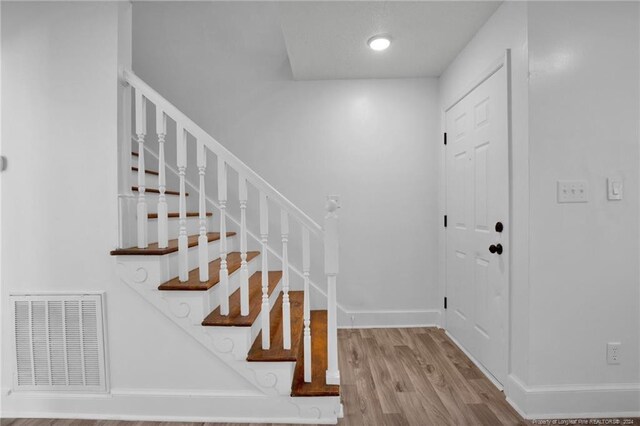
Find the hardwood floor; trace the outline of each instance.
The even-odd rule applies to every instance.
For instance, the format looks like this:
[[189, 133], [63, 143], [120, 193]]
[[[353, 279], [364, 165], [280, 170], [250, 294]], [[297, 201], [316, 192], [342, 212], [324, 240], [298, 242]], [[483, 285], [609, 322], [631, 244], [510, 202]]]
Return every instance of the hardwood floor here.
[[[359, 426], [414, 425], [418, 426], [437, 425], [470, 425], [474, 426], [527, 425], [532, 423], [523, 420], [505, 400], [503, 393], [497, 390], [479, 370], [447, 337], [442, 330], [430, 328], [406, 328], [402, 329], [373, 329], [339, 330], [340, 352], [341, 386], [345, 415], [337, 424]], [[212, 426], [215, 424], [69, 420], [25, 419], [13, 420], [4, 419], [1, 426]], [[640, 425], [640, 419], [632, 419], [636, 425]]]
[[374, 329], [340, 330], [340, 355], [341, 377], [345, 414], [339, 425], [528, 425], [506, 402], [503, 393], [497, 390], [473, 364], [446, 336], [443, 331], [433, 328], [406, 328], [402, 329]]

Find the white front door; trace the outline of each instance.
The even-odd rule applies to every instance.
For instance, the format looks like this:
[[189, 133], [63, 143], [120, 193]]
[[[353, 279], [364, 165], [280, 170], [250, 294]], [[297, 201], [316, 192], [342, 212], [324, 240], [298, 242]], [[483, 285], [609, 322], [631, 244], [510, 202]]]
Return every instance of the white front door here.
[[446, 148], [446, 207], [447, 213], [446, 246], [446, 293], [447, 299], [446, 322], [448, 331], [498, 382], [503, 383], [507, 372], [507, 355], [506, 338], [507, 334], [509, 231], [508, 214], [509, 208], [508, 119], [506, 68], [502, 66], [446, 112], [447, 143]]

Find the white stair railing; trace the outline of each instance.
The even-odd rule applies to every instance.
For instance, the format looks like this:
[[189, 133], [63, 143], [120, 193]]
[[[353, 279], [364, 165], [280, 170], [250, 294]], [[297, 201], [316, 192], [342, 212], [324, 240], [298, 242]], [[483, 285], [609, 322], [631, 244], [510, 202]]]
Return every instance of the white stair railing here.
[[287, 350], [291, 350], [291, 332], [290, 311], [289, 288], [289, 275], [288, 252], [288, 241], [289, 227], [288, 216], [285, 210], [281, 210], [281, 228], [282, 250], [282, 275], [283, 302], [282, 306], [283, 328], [283, 348]]
[[325, 237], [324, 241], [325, 261], [325, 273], [327, 277], [327, 318], [327, 332], [328, 368], [326, 372], [326, 384], [340, 384], [340, 376], [338, 367], [337, 348], [337, 309], [336, 284], [339, 264], [338, 253], [338, 218], [337, 211], [340, 207], [338, 196], [328, 196], [326, 207], [327, 213], [325, 217]]
[[207, 228], [206, 219], [206, 196], [205, 185], [206, 163], [206, 153], [204, 145], [201, 141], [197, 141], [197, 163], [199, 178], [199, 226], [198, 249], [198, 254], [199, 278], [201, 282], [207, 282], [209, 279], [209, 271], [208, 264], [209, 260]]
[[135, 108], [136, 124], [135, 124], [138, 146], [138, 162], [137, 189], [138, 193], [137, 214], [137, 242], [138, 248], [148, 248], [148, 210], [145, 195], [145, 172], [144, 149], [144, 141], [146, 133], [146, 101], [140, 89], [135, 89]]
[[261, 266], [262, 302], [261, 309], [262, 349], [266, 350], [270, 349], [270, 313], [268, 287], [268, 200], [266, 194], [260, 192], [260, 202], [259, 206], [260, 212], [260, 232], [262, 249], [261, 252], [261, 258], [262, 262]]
[[187, 132], [181, 124], [177, 122], [177, 163], [179, 175], [179, 229], [178, 246], [179, 252], [178, 256], [179, 272], [179, 280], [186, 283], [189, 274], [188, 255], [188, 239], [186, 227], [186, 190], [185, 186], [187, 159]]
[[232, 168], [239, 176], [240, 232], [240, 288], [241, 316], [249, 315], [249, 283], [247, 259], [247, 234], [246, 211], [248, 200], [248, 185], [253, 186], [259, 193], [262, 295], [261, 317], [262, 349], [270, 349], [270, 325], [268, 245], [269, 231], [269, 203], [275, 204], [281, 211], [283, 315], [283, 349], [291, 349], [291, 330], [289, 288], [289, 261], [288, 244], [290, 219], [298, 223], [302, 231], [302, 276], [304, 283], [303, 327], [304, 373], [304, 382], [312, 382], [312, 346], [310, 299], [310, 239], [312, 235], [324, 242], [324, 270], [327, 280], [328, 336], [328, 367], [326, 373], [326, 383], [338, 385], [340, 378], [337, 352], [337, 312], [336, 291], [338, 268], [338, 216], [339, 200], [337, 196], [327, 197], [327, 211], [324, 230], [314, 221], [195, 123], [133, 73], [127, 70], [123, 74], [124, 81], [135, 90], [135, 126], [138, 145], [138, 247], [144, 248], [148, 246], [147, 226], [148, 212], [145, 195], [144, 139], [146, 135], [146, 103], [154, 104], [156, 111], [156, 127], [159, 145], [159, 171], [158, 238], [160, 247], [168, 246], [168, 216], [166, 200], [165, 153], [165, 140], [168, 118], [176, 123], [177, 165], [180, 189], [179, 197], [178, 277], [182, 283], [189, 279], [186, 197], [187, 146], [190, 139], [196, 140], [196, 153], [199, 182], [199, 216], [198, 259], [199, 279], [204, 282], [209, 280], [208, 247], [205, 182], [208, 150], [217, 157], [218, 175], [218, 195], [217, 200], [220, 217], [220, 311], [222, 315], [229, 315], [229, 293], [226, 232], [227, 184], [227, 171]]
[[165, 140], [167, 124], [166, 116], [160, 108], [156, 106], [156, 132], [158, 136], [159, 171], [158, 186], [159, 184], [158, 215], [157, 221], [158, 229], [158, 248], [168, 248], [168, 210], [165, 193], [166, 189]]
[[306, 228], [302, 228], [302, 242], [303, 258], [302, 262], [304, 286], [303, 319], [303, 324], [304, 330], [303, 334], [304, 356], [304, 378], [305, 382], [312, 382], [312, 363], [311, 340], [310, 317], [310, 302], [309, 293], [310, 271], [310, 239], [309, 232]]
[[227, 167], [226, 163], [222, 157], [218, 155], [218, 199], [220, 214], [220, 262], [219, 283], [221, 287], [220, 296], [220, 313], [225, 316], [229, 314], [229, 288], [228, 277], [227, 254], [226, 218], [227, 190]]
[[240, 173], [239, 178], [239, 197], [241, 217], [240, 222], [240, 247], [241, 259], [240, 278], [241, 300], [241, 316], [249, 316], [249, 274], [247, 260], [247, 236], [246, 213], [247, 202], [248, 196], [246, 179]]

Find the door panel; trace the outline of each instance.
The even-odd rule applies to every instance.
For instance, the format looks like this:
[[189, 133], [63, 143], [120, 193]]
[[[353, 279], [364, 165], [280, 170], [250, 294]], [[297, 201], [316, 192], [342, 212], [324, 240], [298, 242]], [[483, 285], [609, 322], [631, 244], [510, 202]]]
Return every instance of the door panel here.
[[[449, 226], [446, 231], [447, 293], [448, 302], [447, 319], [447, 328], [450, 334], [491, 374], [502, 383], [506, 375], [506, 328], [507, 310], [506, 299], [508, 280], [508, 223], [509, 201], [508, 123], [506, 71], [503, 66], [473, 90], [446, 113], [446, 124], [449, 140], [446, 149], [446, 200]], [[489, 246], [499, 244], [504, 248], [502, 254], [490, 253]], [[499, 221], [505, 225], [502, 233], [495, 232], [495, 224]]]

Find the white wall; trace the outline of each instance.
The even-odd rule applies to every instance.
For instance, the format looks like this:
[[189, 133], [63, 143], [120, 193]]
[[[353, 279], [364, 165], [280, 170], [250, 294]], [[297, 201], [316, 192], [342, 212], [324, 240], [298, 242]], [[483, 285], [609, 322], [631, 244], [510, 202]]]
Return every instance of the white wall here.
[[[63, 410], [78, 416], [103, 412], [122, 415], [142, 409], [143, 404], [116, 405], [118, 398], [27, 398], [15, 393], [5, 394], [11, 385], [14, 356], [12, 352], [9, 293], [106, 291], [109, 352], [110, 384], [115, 393], [140, 391], [150, 393], [162, 390], [179, 393], [186, 390], [231, 393], [244, 391], [248, 385], [161, 315], [117, 278], [115, 261], [108, 253], [117, 245], [117, 125], [118, 19], [131, 12], [129, 3], [70, 2], [60, 3], [2, 2], [2, 154], [8, 158], [8, 169], [2, 173], [2, 374], [2, 415], [54, 413]], [[165, 411], [175, 408], [177, 398], [168, 398], [162, 404]]]
[[[530, 310], [530, 385], [583, 385], [604, 393], [602, 385], [624, 388], [623, 384], [636, 383], [635, 401], [617, 400], [619, 410], [633, 408], [640, 413], [640, 291], [638, 267], [639, 252], [638, 165], [640, 80], [638, 4], [633, 2], [530, 3], [529, 10], [530, 102], [530, 161], [531, 167], [530, 196], [531, 217]], [[556, 199], [556, 182], [560, 179], [584, 179], [589, 184], [589, 202], [584, 204], [557, 204]], [[606, 180], [609, 175], [624, 179], [624, 200], [607, 201]], [[621, 365], [606, 365], [606, 342], [623, 343], [623, 356]], [[604, 395], [587, 408], [595, 412], [614, 406]]]
[[322, 224], [325, 195], [335, 193], [342, 195], [341, 224], [341, 266], [338, 295], [339, 302], [349, 311], [355, 311], [355, 325], [390, 324], [424, 324], [437, 322], [441, 302], [437, 289], [437, 229], [442, 223], [437, 214], [437, 162], [438, 148], [437, 79], [315, 81], [293, 82], [281, 31], [277, 3], [134, 3], [134, 71], [313, 218]]
[[[512, 200], [511, 353], [510, 374], [506, 389], [507, 398], [529, 417], [554, 417], [640, 415], [640, 327], [638, 195], [639, 85], [639, 12], [637, 2], [533, 2], [527, 3], [504, 3], [441, 77], [440, 91], [442, 108], [506, 48], [512, 49]], [[587, 204], [556, 204], [556, 181], [560, 179], [584, 179], [589, 183], [590, 198]], [[611, 175], [624, 178], [625, 200], [611, 203], [606, 198], [606, 178]], [[622, 365], [606, 365], [606, 342], [623, 342]]]

